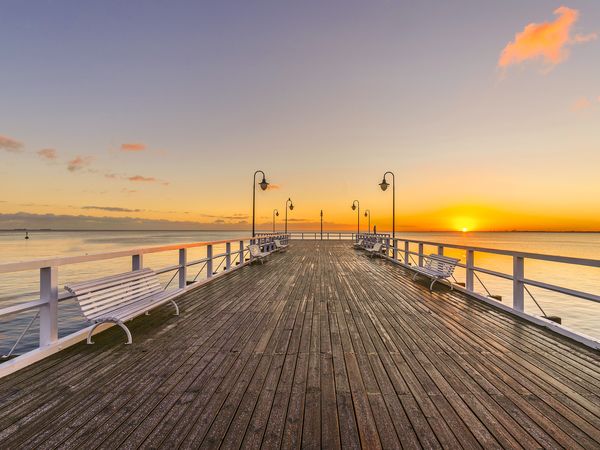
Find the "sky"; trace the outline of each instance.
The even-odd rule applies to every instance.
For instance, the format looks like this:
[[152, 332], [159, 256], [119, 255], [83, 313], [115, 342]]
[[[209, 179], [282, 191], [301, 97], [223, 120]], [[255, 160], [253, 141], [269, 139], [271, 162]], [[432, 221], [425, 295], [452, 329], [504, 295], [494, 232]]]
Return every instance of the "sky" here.
[[396, 179], [396, 228], [400, 231], [459, 230], [600, 230], [600, 3], [594, 0], [559, 3], [544, 0], [460, 1], [327, 0], [295, 2], [267, 1], [38, 1], [0, 0], [0, 228], [205, 229], [247, 229], [251, 223], [253, 171], [264, 170], [271, 188], [256, 193], [258, 228], [270, 230], [274, 209], [278, 209], [277, 226], [280, 230], [288, 197], [296, 207], [288, 213], [289, 229], [316, 229], [323, 209], [325, 230], [355, 230], [358, 212], [351, 209], [352, 200], [360, 200], [361, 229], [367, 228], [366, 208], [380, 231], [392, 229], [392, 191], [378, 188], [384, 172], [393, 171]]

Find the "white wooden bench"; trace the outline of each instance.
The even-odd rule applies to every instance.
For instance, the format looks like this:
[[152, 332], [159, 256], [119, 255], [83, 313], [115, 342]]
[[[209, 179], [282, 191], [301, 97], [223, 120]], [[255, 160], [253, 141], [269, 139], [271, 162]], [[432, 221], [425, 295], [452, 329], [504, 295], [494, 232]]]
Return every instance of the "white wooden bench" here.
[[358, 241], [353, 244], [354, 248], [362, 249], [363, 247], [364, 240], [363, 239], [359, 239]]
[[381, 256], [382, 244], [383, 243], [377, 242], [370, 248], [366, 248], [366, 250], [368, 253], [370, 257], [377, 256]]
[[103, 323], [115, 323], [125, 331], [128, 340], [127, 345], [132, 343], [131, 333], [124, 323], [153, 309], [168, 302], [172, 303], [175, 308], [175, 315], [179, 315], [179, 309], [173, 298], [178, 295], [181, 291], [164, 291], [159, 282], [157, 274], [149, 268], [72, 284], [65, 286], [66, 290], [75, 296], [76, 300], [79, 305], [84, 316], [88, 321], [94, 324], [87, 335], [87, 343], [92, 344], [92, 334], [96, 327]]
[[263, 263], [264, 265], [264, 259], [270, 254], [267, 252], [262, 252], [258, 244], [252, 244], [248, 246], [248, 248], [251, 258], [251, 262], [258, 261], [260, 261], [262, 265]]
[[431, 278], [432, 280], [429, 290], [432, 290], [433, 286], [436, 281], [446, 281], [452, 290], [453, 288], [452, 283], [446, 280], [453, 275], [453, 273], [460, 259], [434, 254], [430, 254], [429, 256], [425, 256], [425, 265], [422, 267], [413, 267], [417, 271], [413, 277], [413, 281], [421, 274]]
[[287, 250], [288, 245], [286, 244], [282, 244], [280, 240], [276, 239], [274, 240], [275, 248], [278, 251], [283, 251]]

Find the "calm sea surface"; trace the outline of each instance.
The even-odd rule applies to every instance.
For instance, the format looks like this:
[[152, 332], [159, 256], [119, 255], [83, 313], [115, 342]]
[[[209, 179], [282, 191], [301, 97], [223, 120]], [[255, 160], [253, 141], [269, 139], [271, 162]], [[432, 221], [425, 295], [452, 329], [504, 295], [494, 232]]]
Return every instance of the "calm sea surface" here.
[[[29, 240], [25, 240], [22, 232], [0, 232], [0, 263], [39, 259], [51, 256], [81, 255], [168, 244], [226, 239], [249, 236], [249, 232], [121, 232], [31, 232]], [[600, 233], [402, 233], [397, 237], [464, 245], [595, 259], [600, 259]], [[529, 288], [547, 315], [557, 315], [563, 318], [563, 325], [593, 337], [600, 338], [600, 304], [574, 298], [535, 288]], [[526, 261], [525, 273], [527, 278], [600, 295], [600, 269], [546, 262]], [[0, 274], [0, 308], [38, 298], [39, 273], [35, 271]], [[130, 270], [131, 262], [130, 257], [66, 266], [59, 268], [59, 287], [72, 282]], [[0, 353], [5, 354], [31, 319], [35, 311], [0, 318]], [[61, 337], [83, 327], [85, 323], [75, 303], [71, 301], [60, 302], [59, 330]], [[511, 257], [477, 253], [475, 265], [510, 274], [513, 270]], [[512, 282], [480, 273], [481, 280], [491, 294], [502, 295], [504, 304], [511, 304]], [[177, 252], [166, 252], [143, 256], [145, 267], [160, 268], [177, 263]], [[21, 353], [37, 346], [37, 319], [16, 350]], [[528, 296], [526, 300], [526, 311], [541, 316], [540, 310]], [[189, 260], [205, 257], [205, 248], [190, 249]], [[465, 259], [464, 251], [447, 249], [445, 254]], [[476, 280], [476, 291], [486, 294], [484, 287]], [[464, 282], [464, 271], [458, 270], [455, 278]], [[163, 274], [162, 280], [165, 285], [173, 274]], [[197, 274], [191, 266], [188, 277], [192, 278]], [[425, 248], [426, 253], [435, 253], [435, 247]], [[214, 253], [221, 253], [224, 249], [216, 248]]]

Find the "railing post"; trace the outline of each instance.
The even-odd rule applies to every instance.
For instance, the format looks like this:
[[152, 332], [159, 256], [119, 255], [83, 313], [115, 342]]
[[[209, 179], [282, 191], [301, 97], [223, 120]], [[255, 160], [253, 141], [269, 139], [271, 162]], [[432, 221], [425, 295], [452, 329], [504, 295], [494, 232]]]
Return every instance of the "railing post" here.
[[422, 267], [423, 266], [424, 258], [424, 245], [423, 243], [419, 243], [418, 246], [418, 263], [419, 267]]
[[206, 267], [207, 269], [207, 278], [211, 278], [213, 275], [213, 246], [211, 245], [207, 245], [207, 256], [206, 254], [207, 259], [207, 263]]
[[465, 288], [469, 291], [474, 291], [474, 251], [472, 250], [466, 250], [466, 271]]
[[57, 267], [46, 267], [40, 269], [40, 299], [45, 302], [40, 308], [39, 347], [50, 345], [58, 340], [58, 271]]
[[391, 238], [387, 237], [385, 239], [385, 255], [389, 257], [390, 243], [390, 239]]
[[438, 255], [442, 255], [443, 257], [444, 253], [444, 247], [440, 245], [437, 248]]
[[239, 265], [243, 265], [245, 263], [244, 246], [244, 242], [245, 241], [241, 240], [239, 242]]
[[187, 248], [179, 249], [179, 288], [186, 288], [187, 272]]
[[409, 248], [410, 243], [407, 241], [405, 241], [404, 244], [404, 261], [405, 265], [410, 265], [410, 246]]
[[231, 266], [231, 244], [232, 243], [228, 242], [226, 244], [226, 250], [225, 265], [225, 269], [226, 271], [230, 270]]
[[524, 285], [523, 281], [524, 277], [524, 258], [517, 256], [513, 256], [513, 308], [518, 311], [524, 311]]
[[135, 254], [137, 255], [132, 255], [132, 271], [141, 270], [143, 267], [143, 254]]
[[392, 258], [395, 260], [399, 259], [398, 258], [398, 241], [395, 239], [393, 239]]

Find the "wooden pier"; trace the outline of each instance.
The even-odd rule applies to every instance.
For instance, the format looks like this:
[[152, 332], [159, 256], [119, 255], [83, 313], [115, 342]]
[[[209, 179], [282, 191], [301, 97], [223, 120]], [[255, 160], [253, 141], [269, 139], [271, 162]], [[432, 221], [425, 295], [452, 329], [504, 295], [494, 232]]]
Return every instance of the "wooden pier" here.
[[0, 448], [232, 448], [481, 448], [600, 448], [600, 353], [441, 285], [430, 293], [425, 282], [412, 282], [409, 271], [382, 259], [370, 259], [346, 241], [295, 241], [286, 252], [272, 255], [266, 264], [243, 267], [185, 294], [179, 301], [182, 315], [175, 317], [167, 305], [131, 322], [134, 344], [126, 347], [122, 330], [116, 327], [95, 336], [96, 345], [77, 344], [0, 380]]

